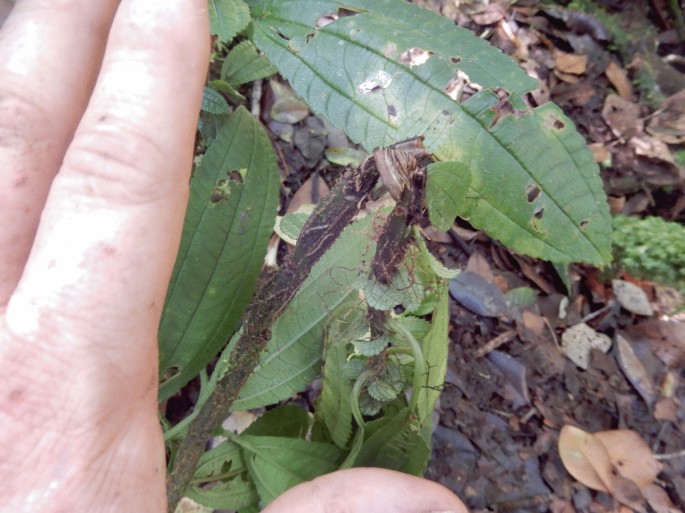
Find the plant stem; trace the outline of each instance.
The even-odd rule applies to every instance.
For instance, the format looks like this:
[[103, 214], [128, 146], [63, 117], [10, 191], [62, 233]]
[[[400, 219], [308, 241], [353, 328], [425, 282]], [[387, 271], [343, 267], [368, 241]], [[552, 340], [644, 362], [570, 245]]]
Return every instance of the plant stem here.
[[227, 416], [241, 388], [252, 373], [271, 335], [270, 329], [277, 317], [281, 314], [309, 274], [313, 266], [333, 244], [363, 206], [378, 177], [374, 159], [369, 157], [359, 168], [345, 172], [340, 180], [319, 204], [303, 227], [295, 249], [282, 266], [258, 291], [244, 318], [244, 331], [231, 352], [225, 374], [220, 378], [214, 391], [201, 408], [188, 430], [187, 436], [180, 444], [167, 484], [168, 513], [173, 513], [193, 477], [198, 462], [213, 431]]

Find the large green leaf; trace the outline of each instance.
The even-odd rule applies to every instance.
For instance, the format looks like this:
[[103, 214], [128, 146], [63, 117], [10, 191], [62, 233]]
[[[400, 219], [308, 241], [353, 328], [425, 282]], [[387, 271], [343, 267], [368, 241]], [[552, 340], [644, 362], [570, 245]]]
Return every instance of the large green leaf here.
[[[206, 366], [236, 330], [241, 316], [253, 293], [264, 258], [275, 218], [279, 191], [278, 167], [271, 144], [261, 125], [244, 109], [239, 108], [229, 119], [208, 149], [191, 182], [190, 198], [179, 252], [169, 288], [159, 336], [161, 376], [169, 369], [177, 373], [161, 385], [160, 399], [171, 396]], [[238, 176], [234, 179], [228, 176], [233, 170]]]
[[[531, 110], [523, 101], [524, 95], [538, 85], [507, 56], [445, 18], [400, 0], [352, 1], [283, 0], [251, 0], [253, 19], [249, 32], [253, 40], [312, 108], [369, 150], [420, 134], [424, 135], [426, 145], [438, 160], [454, 161], [455, 172], [468, 169], [470, 177], [468, 193], [455, 193], [455, 208], [440, 215], [460, 215], [519, 252], [556, 261], [585, 261], [600, 265], [610, 260], [610, 218], [597, 167], [571, 121], [552, 103]], [[464, 101], [455, 101], [444, 92], [449, 82], [461, 77], [483, 89]], [[402, 54], [415, 47], [431, 53], [423, 64], [408, 63]], [[341, 7], [355, 12], [317, 28], [317, 20], [324, 14], [336, 14]], [[501, 92], [506, 92], [515, 114], [499, 117]], [[429, 189], [428, 207], [434, 202]]]
[[325, 325], [332, 311], [346, 299], [358, 296], [356, 285], [360, 264], [364, 257], [372, 254], [375, 249], [375, 243], [372, 239], [372, 215], [349, 225], [332, 247], [313, 268], [309, 276], [284, 312], [273, 325], [271, 338], [260, 358], [259, 364], [242, 389], [233, 406], [234, 410], [254, 408], [273, 403], [290, 397], [308, 385], [320, 372]]

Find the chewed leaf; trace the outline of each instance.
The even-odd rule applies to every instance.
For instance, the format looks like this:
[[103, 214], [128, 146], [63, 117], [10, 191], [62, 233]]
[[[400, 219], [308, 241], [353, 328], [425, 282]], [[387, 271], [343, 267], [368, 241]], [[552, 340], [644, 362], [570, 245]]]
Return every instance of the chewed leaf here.
[[[174, 369], [175, 373], [160, 386], [160, 400], [170, 397], [203, 369], [233, 334], [256, 286], [276, 214], [279, 185], [276, 158], [266, 132], [247, 110], [239, 108], [229, 117], [208, 149], [190, 183], [190, 197], [179, 252], [170, 283], [159, 331], [160, 375]], [[234, 180], [226, 173], [230, 170], [237, 170], [241, 180]]]
[[[429, 185], [427, 203], [444, 205], [447, 198], [454, 204], [447, 211], [441, 207], [430, 218], [444, 228], [453, 212], [468, 219], [472, 224], [521, 253], [560, 262], [581, 261], [602, 265], [610, 260], [610, 216], [596, 165], [570, 120], [551, 103], [531, 110], [523, 101], [523, 96], [538, 85], [507, 56], [443, 17], [400, 0], [361, 1], [252, 0], [254, 18], [249, 35], [315, 112], [324, 116], [369, 150], [418, 135], [424, 135], [426, 148], [442, 161], [454, 161], [455, 171], [469, 169], [468, 191], [442, 192]], [[451, 89], [456, 78], [477, 93], [462, 101]], [[502, 105], [513, 108], [515, 114], [503, 115]], [[316, 24], [324, 15], [329, 22]]]

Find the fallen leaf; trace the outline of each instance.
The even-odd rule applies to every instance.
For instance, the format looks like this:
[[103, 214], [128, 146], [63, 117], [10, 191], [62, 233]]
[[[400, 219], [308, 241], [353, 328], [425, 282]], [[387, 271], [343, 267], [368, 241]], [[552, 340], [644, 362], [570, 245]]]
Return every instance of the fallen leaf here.
[[560, 432], [558, 447], [560, 457], [567, 471], [577, 480], [589, 488], [600, 491], [608, 492], [612, 477], [612, 464], [608, 453], [604, 445], [593, 435], [573, 426], [565, 425]]
[[594, 433], [595, 437], [604, 445], [611, 461], [620, 475], [632, 481], [641, 489], [653, 483], [662, 468], [662, 464], [655, 459], [649, 447], [639, 434], [631, 430], [611, 430]]
[[599, 333], [584, 323], [579, 323], [566, 330], [561, 337], [561, 341], [562, 351], [571, 361], [584, 370], [588, 368], [592, 349], [598, 349], [606, 354], [612, 345], [611, 338], [604, 334]]
[[526, 377], [526, 368], [519, 360], [501, 351], [493, 350], [486, 357], [491, 364], [503, 375], [506, 381], [505, 386], [508, 397], [513, 402], [513, 408], [516, 409], [530, 403], [530, 399]]
[[653, 484], [642, 489], [642, 493], [646, 500], [656, 513], [683, 513], [674, 506], [667, 494], [663, 489], [658, 486]]
[[593, 155], [593, 160], [597, 163], [610, 162], [611, 156], [611, 152], [601, 143], [593, 143], [588, 145], [588, 147], [591, 151]]
[[654, 418], [657, 420], [667, 420], [673, 422], [674, 424], [677, 423], [678, 404], [673, 398], [661, 398], [654, 406]]
[[293, 196], [286, 212], [297, 212], [303, 205], [312, 204], [317, 204], [330, 190], [328, 186], [318, 173], [314, 173], [311, 177], [304, 182]]
[[474, 313], [488, 317], [498, 317], [509, 313], [509, 308], [503, 294], [500, 289], [491, 282], [479, 275], [469, 271], [463, 271], [455, 278], [450, 281], [449, 287], [449, 291], [453, 298], [463, 306]]
[[631, 99], [633, 95], [632, 84], [623, 68], [614, 61], [612, 59], [608, 64], [605, 70], [605, 74], [618, 93], [620, 97], [627, 100]]
[[628, 506], [631, 508], [627, 511], [634, 511], [640, 513], [646, 513], [645, 502], [640, 490], [634, 481], [631, 480], [620, 475], [613, 475], [610, 490], [611, 495], [625, 507]]
[[587, 68], [588, 59], [587, 55], [581, 55], [562, 52], [557, 52], [555, 55], [555, 60], [556, 70], [564, 74], [582, 75], [586, 72]]
[[623, 280], [612, 280], [612, 286], [616, 299], [621, 306], [630, 312], [645, 316], [650, 316], [654, 313], [650, 303], [645, 293], [641, 288], [634, 284]]
[[650, 377], [646, 369], [636, 354], [632, 346], [621, 334], [617, 333], [616, 338], [619, 364], [621, 369], [628, 379], [650, 408], [655, 401], [657, 393]]
[[629, 143], [638, 157], [640, 157], [641, 165], [636, 168], [641, 177], [653, 184], [660, 185], [673, 185], [682, 183], [685, 179], [685, 169], [682, 165], [675, 161], [671, 151], [665, 143], [659, 139], [642, 134], [631, 138]]
[[610, 94], [606, 97], [604, 106], [602, 110], [602, 117], [612, 130], [616, 136], [628, 139], [642, 132], [644, 127], [641, 117], [641, 107], [637, 104], [624, 99], [617, 95]]
[[662, 104], [660, 109], [651, 118], [647, 127], [647, 132], [664, 142], [670, 144], [677, 144], [685, 142], [685, 89], [667, 98]]

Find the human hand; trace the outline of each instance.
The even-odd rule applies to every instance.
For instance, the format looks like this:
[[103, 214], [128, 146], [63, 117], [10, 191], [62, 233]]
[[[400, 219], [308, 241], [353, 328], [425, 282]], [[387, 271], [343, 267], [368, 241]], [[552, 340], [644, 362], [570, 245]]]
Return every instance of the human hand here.
[[[197, 117], [208, 57], [206, 0], [21, 0], [0, 32], [0, 329], [0, 512], [165, 512], [165, 455], [157, 413], [157, 327], [181, 232]], [[455, 497], [436, 484], [388, 471], [356, 469], [328, 475], [290, 491], [269, 506], [269, 513], [296, 511], [381, 511], [380, 503], [397, 511], [464, 511]]]
[[157, 413], [157, 326], [177, 248], [186, 204], [197, 118], [209, 55], [207, 0], [21, 0], [0, 31], [0, 313], [0, 512], [165, 512], [165, 454]]

